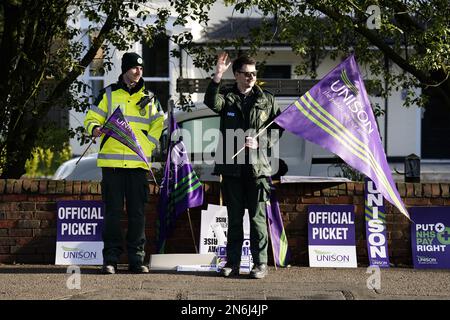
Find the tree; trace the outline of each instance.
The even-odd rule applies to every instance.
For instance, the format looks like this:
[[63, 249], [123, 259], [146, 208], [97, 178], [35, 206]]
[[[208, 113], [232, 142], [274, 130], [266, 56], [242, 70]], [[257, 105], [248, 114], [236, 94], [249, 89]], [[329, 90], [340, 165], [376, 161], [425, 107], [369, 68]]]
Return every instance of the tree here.
[[[309, 74], [315, 78], [316, 67], [326, 54], [336, 57], [348, 55], [351, 51], [355, 52], [359, 63], [368, 65], [372, 74], [380, 79], [386, 80], [389, 85], [388, 90], [381, 92], [386, 95], [393, 88], [407, 89], [406, 107], [414, 103], [424, 106], [427, 96], [439, 96], [441, 101], [450, 109], [450, 40], [450, 8], [448, 0], [413, 0], [409, 1], [395, 0], [360, 1], [344, 0], [282, 0], [278, 1], [268, 0], [226, 0], [227, 5], [234, 5], [236, 12], [260, 12], [263, 20], [262, 25], [251, 31], [252, 41], [245, 43], [251, 45], [250, 51], [256, 52], [260, 46], [276, 42], [289, 43], [296, 54], [303, 58], [304, 63], [298, 66], [296, 71], [300, 74]], [[385, 66], [389, 60], [395, 63], [402, 71], [398, 74], [393, 73]], [[423, 95], [416, 96], [413, 90], [418, 87], [423, 89]], [[379, 79], [379, 88], [384, 89]]]
[[[142, 0], [40, 0], [3, 0], [0, 9], [0, 72], [2, 79], [0, 83], [0, 172], [2, 178], [20, 178], [25, 171], [25, 161], [31, 157], [33, 149], [45, 143], [55, 149], [62, 148], [61, 139], [55, 139], [55, 127], [45, 121], [51, 107], [56, 105], [85, 111], [88, 105], [87, 85], [77, 80], [93, 60], [100, 48], [104, 53], [104, 70], [111, 70], [111, 49], [127, 50], [133, 43], [144, 40], [151, 44], [153, 38], [161, 33], [165, 33], [165, 29], [171, 9], [175, 11], [177, 18], [173, 25], [182, 25], [190, 19], [202, 23], [207, 21], [205, 14], [214, 1], [208, 0], [187, 1], [169, 0], [171, 7], [154, 8], [150, 1]], [[174, 41], [189, 42], [193, 38], [188, 36], [188, 31], [174, 37]], [[86, 28], [81, 29], [75, 26], [80, 16], [90, 22]], [[157, 15], [156, 23], [144, 23], [151, 12]], [[89, 48], [81, 42], [84, 35], [92, 38]]]

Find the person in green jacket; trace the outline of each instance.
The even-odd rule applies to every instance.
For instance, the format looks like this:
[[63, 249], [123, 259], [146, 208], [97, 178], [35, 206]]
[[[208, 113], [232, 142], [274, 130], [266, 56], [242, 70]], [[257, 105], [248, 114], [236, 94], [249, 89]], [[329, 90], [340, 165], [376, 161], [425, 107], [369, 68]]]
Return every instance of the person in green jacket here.
[[[204, 102], [209, 108], [220, 115], [220, 123], [221, 139], [216, 153], [214, 173], [222, 176], [221, 186], [228, 214], [227, 248], [227, 263], [221, 270], [221, 276], [238, 275], [244, 237], [243, 232], [243, 220], [245, 209], [248, 208], [250, 223], [250, 249], [254, 264], [249, 277], [260, 279], [265, 277], [268, 272], [267, 262], [268, 238], [266, 215], [266, 204], [270, 196], [270, 178], [276, 171], [276, 162], [271, 166], [269, 159], [270, 148], [278, 141], [281, 130], [277, 125], [272, 125], [257, 138], [252, 138], [268, 125], [281, 112], [272, 94], [256, 85], [256, 61], [248, 56], [241, 56], [232, 63], [232, 69], [236, 82], [232, 88], [221, 90], [220, 83], [224, 73], [228, 70], [231, 64], [226, 53], [221, 53], [218, 57], [214, 76], [205, 93]], [[233, 159], [233, 155], [244, 145], [246, 150]]]
[[102, 168], [102, 198], [105, 204], [104, 226], [102, 235], [104, 244], [102, 273], [107, 274], [114, 274], [117, 270], [117, 264], [123, 251], [123, 240], [121, 226], [121, 219], [125, 202], [128, 219], [128, 230], [126, 235], [129, 270], [135, 273], [148, 273], [149, 269], [144, 264], [145, 253], [144, 248], [146, 240], [145, 233], [145, 204], [148, 199], [148, 185], [147, 174], [149, 169], [146, 163], [132, 150], [117, 140], [108, 136], [102, 135], [100, 128], [117, 107], [120, 107], [144, 152], [149, 161], [153, 150], [159, 142], [160, 135], [163, 129], [164, 114], [159, 103], [152, 92], [146, 91], [143, 78], [143, 60], [139, 55], [133, 52], [128, 52], [123, 55], [121, 67], [122, 72], [118, 82], [107, 87], [102, 91], [96, 101], [90, 108], [86, 116], [84, 124], [88, 133], [95, 137], [101, 137], [97, 165]]

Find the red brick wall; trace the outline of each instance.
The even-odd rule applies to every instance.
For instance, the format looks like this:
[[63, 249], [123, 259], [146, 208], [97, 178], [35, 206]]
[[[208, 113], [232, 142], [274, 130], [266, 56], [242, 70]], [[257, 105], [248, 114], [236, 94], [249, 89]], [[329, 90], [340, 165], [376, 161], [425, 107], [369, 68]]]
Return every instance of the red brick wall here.
[[[56, 200], [101, 200], [101, 185], [96, 182], [33, 180], [0, 180], [0, 263], [54, 263], [56, 234]], [[356, 215], [356, 231], [358, 262], [361, 266], [368, 265], [363, 211], [364, 183], [353, 183], [330, 184], [321, 183], [307, 184], [289, 184], [277, 185], [277, 194], [293, 259], [291, 264], [308, 266], [307, 233], [307, 207], [311, 204], [354, 204]], [[194, 241], [198, 247], [201, 210], [206, 209], [208, 203], [219, 204], [219, 187], [217, 183], [210, 183], [204, 185], [206, 197], [204, 207], [189, 210], [194, 236], [193, 240], [187, 213], [178, 218], [175, 230], [167, 242], [166, 253], [195, 253]], [[412, 265], [411, 256], [410, 223], [397, 209], [386, 202], [388, 240], [390, 259], [395, 266]], [[435, 206], [450, 205], [449, 184], [428, 184], [398, 183], [397, 187], [407, 207], [414, 206]], [[147, 255], [155, 253], [155, 230], [157, 214], [158, 187], [151, 185], [149, 189], [150, 200], [146, 207], [147, 217], [146, 225], [147, 245], [146, 249]], [[126, 215], [122, 223], [126, 229]], [[126, 254], [121, 261], [126, 263]]]

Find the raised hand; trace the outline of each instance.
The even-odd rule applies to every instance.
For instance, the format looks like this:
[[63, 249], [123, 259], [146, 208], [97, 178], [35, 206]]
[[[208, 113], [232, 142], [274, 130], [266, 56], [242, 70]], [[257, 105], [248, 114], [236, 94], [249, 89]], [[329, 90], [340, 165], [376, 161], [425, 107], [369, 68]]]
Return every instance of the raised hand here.
[[225, 52], [223, 52], [218, 55], [215, 73], [214, 77], [214, 81], [217, 83], [219, 83], [224, 73], [227, 71], [231, 64], [231, 61], [227, 62], [228, 58], [228, 54]]

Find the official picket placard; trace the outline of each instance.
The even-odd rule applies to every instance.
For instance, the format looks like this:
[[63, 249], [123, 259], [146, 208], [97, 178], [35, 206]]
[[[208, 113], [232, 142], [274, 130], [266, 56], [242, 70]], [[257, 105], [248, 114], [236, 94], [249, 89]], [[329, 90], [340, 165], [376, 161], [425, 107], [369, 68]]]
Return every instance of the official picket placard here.
[[370, 266], [377, 266], [381, 268], [389, 268], [390, 264], [389, 258], [387, 238], [386, 217], [386, 213], [384, 205], [384, 199], [382, 194], [377, 189], [374, 182], [370, 179], [366, 177], [365, 182], [365, 220], [367, 244], [369, 263]]
[[57, 201], [57, 237], [55, 265], [101, 265], [103, 262], [102, 252], [103, 246], [102, 236], [104, 204], [102, 201]]
[[353, 205], [316, 205], [308, 207], [308, 237], [309, 263], [311, 267], [345, 267], [356, 268], [357, 264], [355, 235], [355, 218]]
[[412, 255], [414, 268], [421, 269], [450, 269], [450, 207], [443, 207], [414, 207], [410, 208], [411, 219], [415, 222], [411, 224], [411, 233]]

